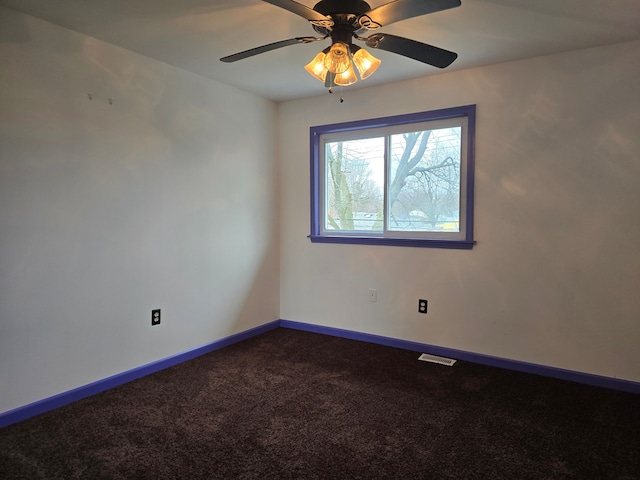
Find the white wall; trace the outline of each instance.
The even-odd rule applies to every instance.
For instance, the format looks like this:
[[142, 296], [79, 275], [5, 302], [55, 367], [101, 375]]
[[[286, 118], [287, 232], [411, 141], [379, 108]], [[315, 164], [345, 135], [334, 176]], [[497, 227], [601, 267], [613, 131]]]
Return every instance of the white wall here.
[[[0, 413], [198, 346], [279, 318], [275, 142], [276, 104], [59, 27], [0, 7], [0, 284]], [[150, 309], [162, 308], [162, 325], [150, 327]]]
[[[336, 94], [279, 104], [281, 159], [281, 318], [363, 332], [640, 382], [640, 80], [640, 41], [452, 73], [362, 90], [344, 90], [345, 102], [341, 105]], [[477, 103], [475, 226], [477, 244], [472, 251], [323, 244], [309, 242], [309, 126]], [[417, 298], [429, 299], [429, 315], [417, 314]], [[370, 287], [378, 290], [377, 303], [367, 301]]]

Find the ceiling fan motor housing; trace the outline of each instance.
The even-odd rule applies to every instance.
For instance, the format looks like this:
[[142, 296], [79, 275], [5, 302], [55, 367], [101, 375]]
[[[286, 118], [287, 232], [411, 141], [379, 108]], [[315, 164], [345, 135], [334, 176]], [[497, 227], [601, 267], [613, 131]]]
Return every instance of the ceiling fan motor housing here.
[[346, 24], [336, 23], [330, 33], [332, 44], [339, 43], [343, 43], [347, 45], [351, 45], [353, 36], [354, 28], [350, 24]]
[[320, 0], [312, 9], [324, 15], [331, 16], [337, 14], [352, 14], [358, 16], [372, 9], [367, 2], [360, 0]]
[[361, 28], [357, 23], [357, 18], [371, 8], [367, 2], [360, 0], [350, 0], [346, 1], [340, 0], [322, 0], [314, 6], [314, 10], [324, 15], [330, 16], [334, 20], [334, 25], [329, 29], [323, 26], [313, 24], [313, 28], [319, 33], [326, 36], [331, 36], [332, 44], [339, 42], [351, 45], [354, 31]]

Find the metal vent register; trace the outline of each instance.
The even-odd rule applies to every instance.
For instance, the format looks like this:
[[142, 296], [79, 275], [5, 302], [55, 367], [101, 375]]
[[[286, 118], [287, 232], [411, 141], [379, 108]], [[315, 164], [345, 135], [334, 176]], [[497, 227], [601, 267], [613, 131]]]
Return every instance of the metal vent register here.
[[420, 355], [419, 360], [434, 363], [440, 364], [448, 366], [453, 366], [456, 362], [456, 360], [424, 353]]

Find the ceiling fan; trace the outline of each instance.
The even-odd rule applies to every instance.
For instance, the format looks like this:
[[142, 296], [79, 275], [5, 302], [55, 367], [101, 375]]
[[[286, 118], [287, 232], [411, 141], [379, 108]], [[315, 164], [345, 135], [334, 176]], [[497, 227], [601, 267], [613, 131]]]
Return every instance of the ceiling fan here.
[[361, 79], [368, 78], [379, 66], [381, 61], [370, 54], [363, 48], [353, 44], [353, 40], [362, 41], [368, 47], [398, 54], [440, 68], [448, 67], [457, 57], [456, 53], [414, 40], [380, 32], [367, 33], [395, 22], [460, 6], [461, 0], [394, 0], [373, 9], [364, 0], [321, 0], [312, 8], [291, 0], [263, 0], [300, 16], [309, 21], [314, 29], [321, 37], [297, 37], [264, 45], [221, 58], [221, 62], [230, 63], [294, 44], [304, 44], [331, 38], [331, 45], [319, 53], [305, 68], [309, 73], [330, 88], [336, 85], [345, 86], [357, 82], [356, 69]]

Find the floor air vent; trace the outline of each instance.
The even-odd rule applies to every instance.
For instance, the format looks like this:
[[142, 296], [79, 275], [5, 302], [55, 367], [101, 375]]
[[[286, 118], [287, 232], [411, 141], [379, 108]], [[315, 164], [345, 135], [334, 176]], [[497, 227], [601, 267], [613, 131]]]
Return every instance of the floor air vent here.
[[448, 366], [453, 366], [457, 360], [437, 356], [424, 353], [420, 355], [419, 360], [434, 363], [440, 364]]

